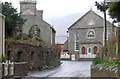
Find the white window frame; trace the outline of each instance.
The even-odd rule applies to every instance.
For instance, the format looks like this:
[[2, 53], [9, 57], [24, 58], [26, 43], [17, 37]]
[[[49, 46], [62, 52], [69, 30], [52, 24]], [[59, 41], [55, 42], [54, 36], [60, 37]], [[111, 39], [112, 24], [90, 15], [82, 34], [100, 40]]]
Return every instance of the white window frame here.
[[[75, 40], [74, 47], [75, 51], [79, 51], [80, 50], [79, 46], [79, 33], [77, 32], [75, 32]], [[77, 45], [78, 43], [78, 47], [79, 49], [77, 49]], [[78, 34], [78, 35], [77, 36], [77, 34]], [[78, 38], [78, 39], [77, 40], [77, 38]], [[76, 43], [77, 43], [77, 44], [76, 45]]]
[[[94, 39], [96, 35], [94, 30], [93, 29], [89, 29], [87, 32], [87, 39]], [[89, 36], [89, 35], [94, 35], [90, 37]], [[92, 33], [93, 31], [93, 34], [88, 34], [91, 33]]]
[[[93, 48], [92, 47], [88, 47], [87, 50], [87, 54], [92, 54], [93, 52]], [[90, 49], [90, 53], [89, 51]]]

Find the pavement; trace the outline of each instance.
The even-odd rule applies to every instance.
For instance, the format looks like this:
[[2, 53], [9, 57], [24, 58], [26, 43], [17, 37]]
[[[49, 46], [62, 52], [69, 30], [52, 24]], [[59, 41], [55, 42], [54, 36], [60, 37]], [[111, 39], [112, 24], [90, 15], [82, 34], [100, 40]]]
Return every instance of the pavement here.
[[90, 61], [60, 61], [64, 63], [60, 64], [62, 65], [55, 68], [47, 70], [39, 71], [29, 72], [28, 76], [21, 79], [42, 79], [40, 78], [44, 79], [45, 77], [45, 79], [47, 78], [51, 79], [49, 78], [66, 78], [64, 79], [68, 78], [66, 79], [70, 78], [68, 79], [73, 78], [73, 79], [76, 78], [74, 79], [86, 78], [90, 78], [91, 74], [90, 65], [93, 63]]

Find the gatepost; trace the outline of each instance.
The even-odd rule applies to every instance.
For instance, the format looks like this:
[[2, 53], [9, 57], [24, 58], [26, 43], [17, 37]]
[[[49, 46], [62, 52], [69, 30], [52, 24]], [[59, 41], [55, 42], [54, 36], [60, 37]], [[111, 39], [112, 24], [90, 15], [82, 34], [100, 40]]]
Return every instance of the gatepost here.
[[4, 78], [13, 76], [14, 74], [14, 63], [12, 61], [11, 63], [9, 59], [9, 62], [7, 59], [6, 62], [3, 62], [3, 76]]

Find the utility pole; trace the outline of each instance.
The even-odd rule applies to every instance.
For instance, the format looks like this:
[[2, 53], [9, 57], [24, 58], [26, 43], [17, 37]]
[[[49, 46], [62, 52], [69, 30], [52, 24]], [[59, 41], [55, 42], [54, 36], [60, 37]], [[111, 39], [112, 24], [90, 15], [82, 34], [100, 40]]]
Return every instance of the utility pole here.
[[96, 4], [97, 8], [98, 9], [104, 13], [104, 23], [105, 21], [104, 26], [104, 46], [105, 50], [102, 54], [102, 60], [105, 53], [107, 53], [107, 30], [106, 17], [106, 12], [107, 8], [108, 8], [106, 4], [106, 0], [104, 0], [104, 2], [100, 4], [96, 1], [95, 4], [96, 2], [95, 6]]
[[105, 53], [107, 53], [107, 30], [106, 17], [106, 9], [107, 11], [106, 1], [104, 1], [104, 7], [103, 5], [104, 11], [103, 9], [104, 15], [104, 20], [105, 24], [104, 22], [105, 26], [104, 24], [105, 28], [105, 29], [104, 37], [105, 35], [104, 40], [105, 46], [104, 44], [105, 49]]

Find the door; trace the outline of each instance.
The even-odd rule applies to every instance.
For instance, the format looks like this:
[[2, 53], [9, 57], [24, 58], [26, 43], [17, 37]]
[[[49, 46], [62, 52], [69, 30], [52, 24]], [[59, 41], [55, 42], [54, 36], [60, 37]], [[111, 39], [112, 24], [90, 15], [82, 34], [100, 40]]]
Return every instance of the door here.
[[82, 47], [82, 54], [85, 54], [85, 47]]
[[97, 47], [95, 45], [94, 50], [94, 54], [98, 53], [97, 52]]

